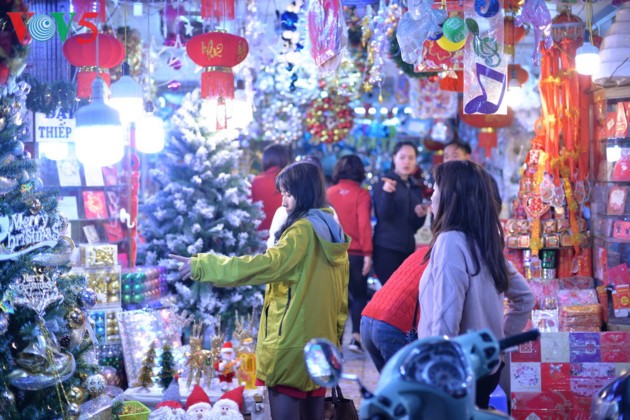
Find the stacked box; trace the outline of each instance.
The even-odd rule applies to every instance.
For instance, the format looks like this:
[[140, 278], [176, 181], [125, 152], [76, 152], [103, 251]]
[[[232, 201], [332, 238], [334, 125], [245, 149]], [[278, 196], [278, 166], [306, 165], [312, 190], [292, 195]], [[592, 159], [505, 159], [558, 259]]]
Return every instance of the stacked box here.
[[540, 340], [519, 346], [518, 351], [511, 353], [511, 387], [512, 417], [517, 420], [536, 417], [542, 419], [588, 419], [590, 415], [590, 403], [598, 390], [630, 366], [630, 332], [559, 332], [557, 333], [543, 333]]
[[82, 244], [80, 247], [81, 260], [82, 266], [73, 268], [72, 271], [85, 276], [87, 283], [87, 287], [91, 288], [96, 292], [97, 300], [96, 307], [120, 307], [120, 277], [121, 269], [117, 262], [117, 249], [116, 245], [104, 245]]

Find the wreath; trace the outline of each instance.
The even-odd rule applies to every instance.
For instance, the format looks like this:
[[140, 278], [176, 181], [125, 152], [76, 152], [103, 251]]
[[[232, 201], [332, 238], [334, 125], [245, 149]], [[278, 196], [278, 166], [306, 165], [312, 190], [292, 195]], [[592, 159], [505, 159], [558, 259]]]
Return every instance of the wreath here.
[[301, 123], [302, 116], [299, 108], [295, 104], [279, 98], [265, 105], [261, 114], [263, 138], [268, 141], [284, 143], [290, 143], [301, 137], [303, 133], [302, 122]]
[[399, 45], [395, 32], [390, 38], [390, 44], [389, 53], [392, 60], [399, 68], [402, 71], [408, 76], [412, 78], [426, 78], [438, 75], [438, 72], [415, 72], [415, 66], [404, 61], [401, 54]]
[[307, 110], [306, 117], [307, 130], [313, 137], [314, 143], [322, 142], [329, 144], [338, 142], [344, 139], [353, 127], [353, 110], [349, 104], [349, 98], [336, 94], [329, 93], [328, 96], [315, 99], [311, 104]]
[[65, 112], [73, 113], [77, 105], [76, 96], [76, 88], [73, 83], [64, 81], [57, 81], [50, 85], [40, 81], [30, 75], [24, 75], [21, 79], [30, 85], [30, 90], [26, 99], [26, 106], [28, 110], [38, 113], [43, 113], [48, 115], [55, 112], [58, 109]]

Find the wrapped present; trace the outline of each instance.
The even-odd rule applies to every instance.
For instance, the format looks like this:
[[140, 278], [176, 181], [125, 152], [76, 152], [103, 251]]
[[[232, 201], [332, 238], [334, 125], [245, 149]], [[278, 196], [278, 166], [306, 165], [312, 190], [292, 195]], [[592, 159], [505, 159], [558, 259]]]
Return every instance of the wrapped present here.
[[576, 276], [574, 277], [563, 278], [558, 280], [558, 288], [562, 290], [565, 289], [578, 289], [582, 290], [587, 289], [593, 289], [594, 285], [594, 281], [593, 281], [592, 277], [580, 277]]
[[601, 328], [601, 316], [600, 314], [601, 308], [599, 304], [592, 304], [579, 306], [575, 305], [569, 306], [561, 306], [559, 317], [560, 331], [569, 332], [578, 332], [582, 331], [587, 332], [598, 332]]
[[80, 247], [81, 265], [86, 268], [92, 268], [111, 267], [117, 265], [117, 246], [110, 244], [82, 244]]
[[542, 332], [558, 332], [559, 328], [558, 313], [558, 309], [551, 309], [547, 310], [532, 310], [532, 327], [537, 328]]
[[558, 282], [554, 280], [536, 279], [532, 279], [529, 283], [531, 289], [536, 299], [535, 309], [553, 309], [557, 308], [557, 300]]
[[541, 363], [541, 387], [542, 391], [570, 391], [571, 385], [570, 379], [571, 375], [571, 363]]
[[597, 295], [595, 289], [565, 289], [557, 291], [557, 300], [559, 306], [574, 306], [572, 305], [580, 306], [589, 305], [598, 303]]

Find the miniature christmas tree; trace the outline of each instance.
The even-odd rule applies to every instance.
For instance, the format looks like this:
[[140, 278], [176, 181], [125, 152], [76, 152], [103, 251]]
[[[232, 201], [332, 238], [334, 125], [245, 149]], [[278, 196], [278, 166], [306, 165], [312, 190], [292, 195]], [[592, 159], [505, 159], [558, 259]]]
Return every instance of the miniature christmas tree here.
[[161, 387], [165, 389], [169, 386], [176, 372], [174, 365], [174, 360], [171, 347], [167, 343], [162, 347], [161, 364], [160, 362], [159, 382]]
[[156, 354], [155, 343], [152, 342], [148, 350], [142, 363], [142, 366], [137, 380], [134, 384], [134, 386], [139, 386], [144, 388], [148, 388], [153, 385], [153, 369], [155, 366], [155, 360]]
[[262, 286], [248, 286], [229, 288], [216, 288], [207, 283], [181, 280], [177, 262], [168, 258], [168, 254], [190, 256], [203, 252], [214, 252], [226, 255], [242, 255], [255, 254], [263, 250], [263, 239], [257, 228], [263, 217], [260, 203], [251, 203], [251, 176], [238, 171], [242, 152], [229, 130], [216, 131], [216, 121], [210, 121], [203, 107], [206, 101], [200, 98], [199, 90], [195, 90], [184, 98], [180, 107], [170, 120], [171, 126], [164, 150], [156, 167], [149, 172], [159, 191], [147, 198], [140, 208], [142, 220], [139, 224], [140, 233], [147, 243], [139, 248], [139, 260], [146, 265], [160, 265], [168, 268], [167, 279], [177, 294], [176, 301], [180, 310], [187, 310], [209, 327], [217, 326], [218, 315], [222, 314], [223, 327], [227, 332], [234, 329], [234, 312], [247, 313], [255, 307], [262, 307]]

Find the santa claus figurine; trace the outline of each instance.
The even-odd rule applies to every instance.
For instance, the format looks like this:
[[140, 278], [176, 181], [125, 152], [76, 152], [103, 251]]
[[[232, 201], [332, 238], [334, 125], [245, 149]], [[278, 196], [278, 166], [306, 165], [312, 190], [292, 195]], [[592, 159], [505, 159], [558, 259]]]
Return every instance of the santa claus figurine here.
[[178, 378], [176, 376], [171, 382], [167, 389], [163, 393], [162, 401], [156, 405], [156, 409], [148, 415], [150, 420], [183, 420], [186, 418], [186, 414], [181, 403], [181, 398], [179, 390]]
[[201, 420], [205, 418], [204, 416], [210, 411], [211, 407], [210, 401], [208, 396], [204, 390], [197, 384], [196, 384], [193, 389], [186, 402], [186, 420]]
[[226, 391], [232, 383], [232, 379], [235, 377], [236, 371], [240, 365], [240, 360], [237, 358], [231, 342], [225, 342], [221, 350], [221, 358], [214, 366], [218, 376], [221, 390]]
[[214, 420], [245, 420], [241, 413], [241, 409], [243, 404], [243, 396], [244, 386], [240, 386], [225, 393], [215, 404], [203, 419]]

